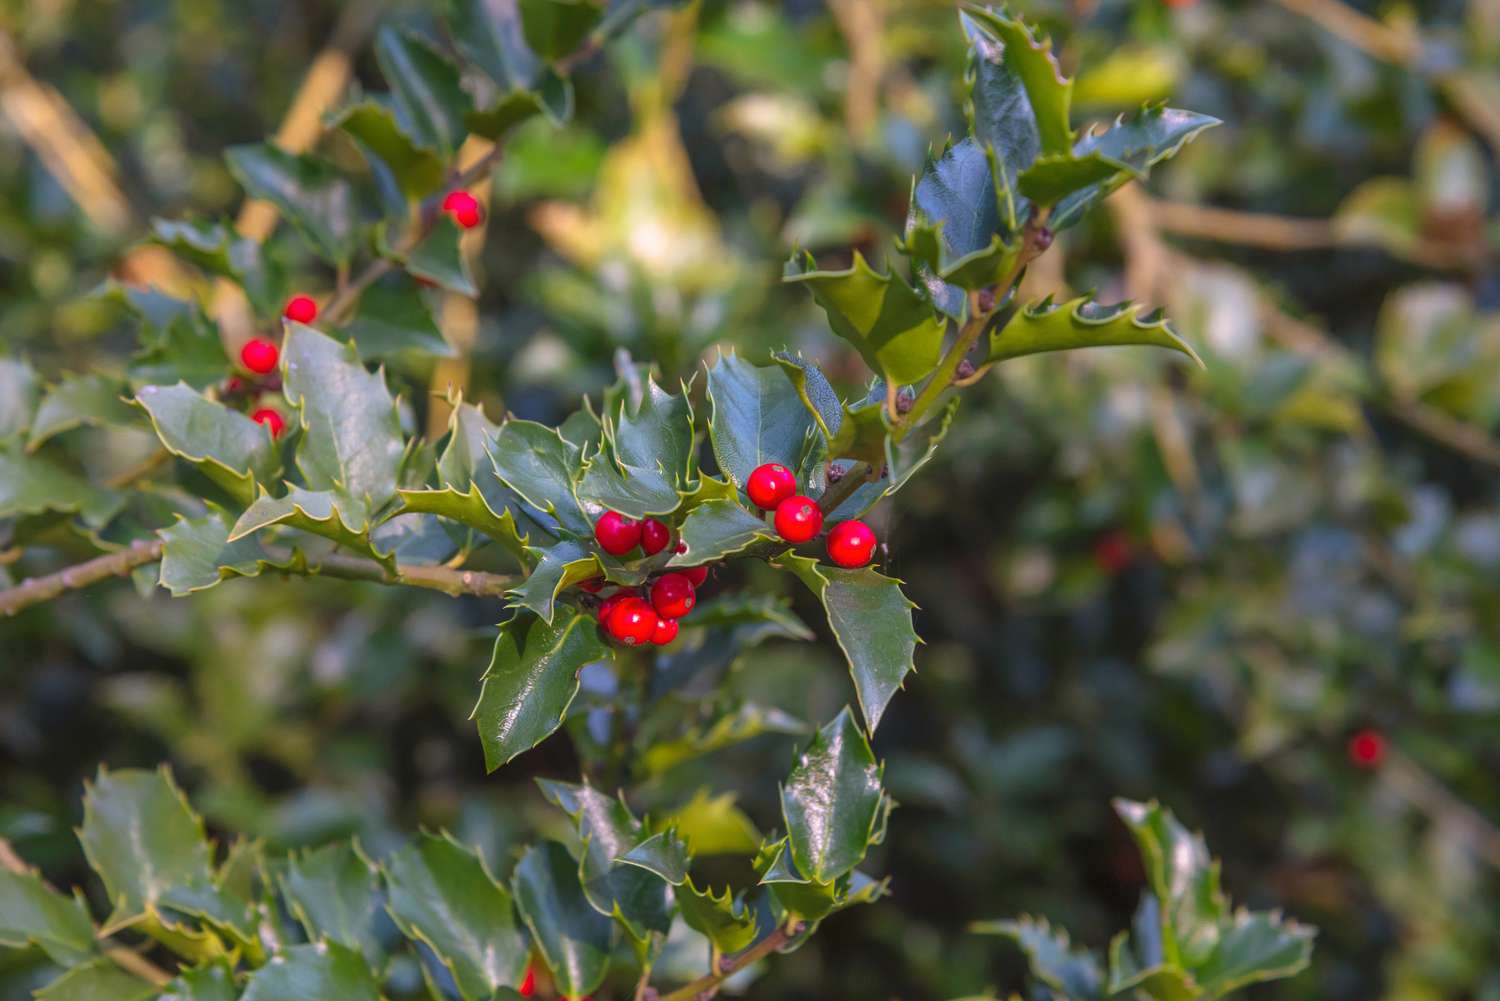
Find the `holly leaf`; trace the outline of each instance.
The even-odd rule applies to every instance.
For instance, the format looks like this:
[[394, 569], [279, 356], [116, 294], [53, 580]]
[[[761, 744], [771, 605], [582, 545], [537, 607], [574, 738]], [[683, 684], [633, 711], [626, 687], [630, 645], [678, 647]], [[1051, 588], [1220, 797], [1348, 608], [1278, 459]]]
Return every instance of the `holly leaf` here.
[[33, 368], [24, 361], [0, 357], [0, 444], [24, 435], [30, 426], [40, 393], [40, 382]]
[[544, 63], [527, 43], [522, 26], [519, 5], [508, 0], [460, 0], [450, 5], [451, 36], [464, 57], [478, 66], [494, 84], [494, 93], [482, 96], [480, 109], [469, 116], [466, 123], [475, 133], [496, 139], [516, 123], [540, 110], [556, 125], [571, 117], [573, 101], [572, 85]]
[[1020, 211], [1009, 186], [1003, 181], [995, 152], [970, 136], [946, 147], [937, 158], [930, 157], [913, 185], [905, 236], [898, 248], [914, 260], [916, 273], [934, 305], [948, 316], [962, 320], [968, 307], [964, 291], [1001, 282], [1012, 270], [1020, 245], [1013, 237], [1019, 227]]
[[101, 957], [74, 967], [33, 994], [36, 1001], [141, 1001], [157, 996], [157, 990], [151, 983], [123, 970], [110, 960]]
[[[1050, 41], [1036, 35], [1031, 27], [1021, 20], [987, 8], [969, 7], [964, 10], [965, 29], [972, 41], [981, 34], [1002, 47], [1004, 63], [1021, 81], [1033, 114], [1041, 152], [1045, 154], [1066, 154], [1071, 152], [1074, 140], [1070, 124], [1070, 111], [1073, 81], [1064, 76], [1052, 50]], [[1005, 130], [990, 116], [984, 115], [987, 127], [1003, 138]], [[983, 112], [976, 108], [976, 132]]]
[[126, 388], [122, 381], [97, 373], [65, 375], [57, 384], [48, 388], [32, 419], [26, 449], [33, 451], [46, 441], [63, 432], [82, 426], [131, 426], [137, 423], [138, 416], [125, 400]]
[[586, 460], [581, 478], [577, 485], [577, 498], [587, 511], [608, 509], [638, 520], [648, 516], [670, 514], [679, 506], [680, 498], [676, 487], [655, 467], [637, 467], [622, 469], [606, 452], [598, 451]]
[[967, 77], [970, 99], [967, 109], [971, 130], [980, 148], [990, 150], [994, 160], [993, 173], [1003, 217], [1004, 234], [1015, 234], [1029, 212], [1025, 200], [1016, 193], [1017, 177], [1041, 155], [1042, 146], [1036, 118], [1023, 81], [1014, 64], [1015, 60], [1007, 61], [1005, 46], [965, 11], [960, 11], [960, 21], [970, 46]]
[[847, 874], [863, 859], [874, 836], [884, 796], [882, 785], [883, 766], [878, 764], [864, 734], [847, 707], [817, 733], [801, 754], [781, 790], [782, 809], [794, 861], [800, 871], [819, 883], [829, 883]]
[[1154, 802], [1144, 803], [1118, 799], [1112, 805], [1136, 839], [1153, 893], [1160, 905], [1161, 931], [1164, 951], [1168, 961], [1178, 962], [1190, 969], [1213, 950], [1219, 936], [1219, 923], [1228, 913], [1228, 901], [1219, 884], [1219, 866], [1211, 857], [1202, 836], [1189, 831], [1169, 812]]
[[178, 976], [164, 987], [158, 1001], [238, 1001], [239, 992], [231, 973], [219, 962], [182, 971]]
[[578, 49], [603, 15], [603, 5], [591, 0], [518, 0], [524, 36], [529, 47], [544, 59], [554, 61], [571, 54]]
[[471, 717], [478, 725], [488, 771], [493, 771], [543, 740], [560, 726], [579, 688], [579, 674], [585, 665], [611, 657], [591, 617], [569, 609], [550, 623], [522, 613], [500, 627], [491, 663], [483, 679], [481, 694]]
[[1164, 347], [1185, 354], [1201, 366], [1203, 362], [1189, 344], [1179, 337], [1159, 311], [1146, 313], [1143, 306], [1127, 301], [1106, 307], [1086, 295], [1061, 303], [1055, 303], [1050, 297], [1016, 311], [1005, 324], [991, 332], [985, 362], [992, 363], [1031, 354], [1090, 347], [1137, 345]]
[[784, 351], [773, 353], [772, 360], [780, 366], [825, 438], [831, 441], [840, 428], [843, 418], [845, 405], [831, 385], [819, 366], [815, 363]]
[[802, 874], [794, 860], [788, 837], [762, 847], [755, 861], [755, 869], [760, 878], [760, 883], [768, 888], [775, 900], [787, 913], [811, 922], [819, 921], [835, 909], [839, 898], [839, 889], [835, 882], [818, 882]]
[[199, 518], [180, 518], [172, 525], [156, 532], [164, 543], [159, 571], [159, 584], [178, 597], [206, 589], [232, 577], [254, 577], [270, 565], [293, 565], [275, 563], [254, 538], [242, 538], [230, 543], [231, 526], [221, 511], [214, 511]]
[[564, 439], [556, 430], [534, 422], [511, 419], [501, 425], [489, 447], [489, 454], [496, 473], [502, 481], [533, 507], [556, 517], [563, 528], [581, 538], [592, 538], [592, 524], [574, 493], [574, 483], [581, 473], [582, 453], [580, 448]]
[[[194, 304], [182, 304], [182, 309], [159, 321], [147, 319], [143, 325], [140, 350], [132, 357], [127, 374], [132, 385], [166, 384], [182, 381], [199, 390], [222, 381], [229, 362], [216, 328]], [[152, 308], [162, 308], [164, 296]]]
[[1285, 919], [1277, 912], [1251, 912], [1239, 910], [1221, 926], [1219, 943], [1213, 953], [1195, 968], [1194, 975], [1202, 991], [1201, 997], [1209, 1000], [1226, 996], [1254, 983], [1290, 977], [1304, 970], [1309, 965], [1316, 929]]
[[461, 86], [458, 69], [425, 39], [387, 26], [376, 36], [375, 53], [382, 72], [390, 86], [401, 124], [419, 144], [440, 154], [443, 161], [450, 159], [466, 136], [465, 116], [472, 110], [472, 102]]
[[457, 357], [457, 351], [443, 336], [417, 284], [409, 278], [395, 275], [395, 279], [379, 282], [362, 292], [356, 314], [344, 328], [342, 334], [355, 344], [360, 358], [365, 361], [384, 359], [410, 353], [446, 358]]
[[715, 896], [710, 887], [700, 891], [689, 879], [675, 889], [674, 893], [682, 919], [688, 926], [708, 938], [719, 953], [735, 953], [748, 947], [755, 941], [757, 934], [757, 922], [755, 913], [747, 907], [743, 898], [733, 898], [727, 886], [721, 895]]
[[378, 962], [382, 951], [375, 932], [380, 903], [377, 869], [364, 855], [356, 843], [338, 842], [288, 857], [277, 877], [286, 906], [310, 940], [336, 942], [350, 949], [362, 952], [370, 963]]
[[249, 504], [256, 496], [256, 483], [271, 483], [280, 470], [280, 459], [268, 430], [242, 414], [204, 396], [183, 382], [170, 386], [145, 386], [138, 390], [134, 401], [149, 417], [153, 428], [168, 451], [197, 468], [242, 504]]
[[970, 929], [979, 934], [1004, 936], [1014, 941], [1025, 953], [1032, 975], [1065, 997], [1079, 1001], [1103, 1001], [1104, 973], [1097, 956], [1085, 949], [1074, 949], [1066, 931], [1060, 928], [1054, 929], [1046, 920], [1023, 917], [1017, 920], [977, 922]]
[[404, 195], [410, 200], [420, 200], [440, 189], [445, 177], [445, 160], [428, 145], [418, 142], [398, 123], [395, 110], [370, 98], [340, 110], [328, 123], [329, 127], [341, 130], [354, 139], [368, 157], [378, 160], [389, 172]]
[[230, 171], [251, 196], [272, 202], [318, 254], [337, 264], [348, 264], [358, 249], [360, 223], [353, 186], [330, 165], [310, 156], [289, 154], [268, 142], [230, 147], [225, 154]]
[[85, 900], [79, 891], [70, 897], [50, 888], [36, 871], [0, 870], [0, 946], [15, 949], [36, 945], [57, 965], [68, 967], [84, 962], [94, 953], [95, 937], [93, 924]]
[[795, 574], [823, 603], [831, 628], [849, 664], [862, 712], [870, 731], [874, 731], [890, 699], [903, 685], [906, 674], [914, 669], [914, 653], [918, 638], [912, 626], [912, 604], [900, 590], [900, 582], [868, 568], [849, 569], [820, 565], [816, 560], [788, 551], [772, 561], [772, 565]]
[[933, 372], [942, 353], [945, 324], [936, 314], [930, 301], [893, 273], [877, 274], [857, 250], [850, 268], [842, 271], [819, 271], [810, 253], [789, 261], [784, 272], [784, 281], [806, 285], [825, 312], [834, 332], [852, 344], [869, 367], [891, 383], [899, 385], [919, 382]]
[[661, 474], [674, 488], [686, 485], [696, 472], [694, 441], [694, 414], [686, 392], [669, 394], [648, 376], [639, 401], [632, 407], [628, 399], [621, 399], [617, 413], [606, 429], [617, 459], [628, 474], [633, 470], [649, 470]]
[[791, 384], [776, 367], [753, 365], [726, 351], [709, 367], [707, 392], [711, 407], [709, 438], [721, 471], [742, 489], [752, 470], [765, 463], [780, 463], [794, 469], [799, 468], [815, 423]]
[[286, 1001], [291, 998], [320, 999], [337, 999], [341, 1001], [381, 1001], [379, 985], [361, 954], [336, 942], [326, 941], [314, 944], [295, 945], [282, 949], [272, 961], [252, 972], [240, 1001]]
[[0, 448], [0, 519], [44, 513], [52, 511], [77, 513], [85, 525], [98, 530], [107, 524], [124, 507], [125, 495], [96, 486], [39, 455], [27, 455], [16, 442]]
[[462, 247], [463, 230], [445, 214], [437, 220], [428, 234], [402, 260], [405, 269], [413, 277], [425, 280], [451, 292], [470, 298], [477, 298], [479, 292], [467, 257]]
[[579, 881], [578, 865], [560, 843], [545, 841], [531, 848], [516, 866], [513, 891], [521, 913], [548, 968], [552, 973], [557, 989], [568, 1001], [576, 1001], [600, 987], [608, 971], [612, 922], [589, 905]]
[[593, 553], [571, 540], [564, 540], [550, 546], [528, 548], [528, 554], [536, 563], [525, 580], [507, 593], [513, 600], [512, 607], [529, 609], [546, 622], [551, 622], [555, 613], [557, 596], [566, 588], [599, 575], [602, 568], [599, 560]]
[[263, 493], [242, 513], [231, 529], [227, 541], [237, 543], [264, 529], [279, 525], [304, 531], [327, 538], [339, 545], [356, 551], [380, 563], [389, 572], [394, 572], [395, 551], [383, 550], [373, 536], [370, 511], [361, 500], [337, 491], [307, 491], [291, 485], [286, 495], [277, 498]]
[[511, 892], [492, 878], [478, 854], [449, 837], [421, 834], [413, 844], [387, 858], [382, 867], [389, 894], [388, 911], [405, 937], [426, 945], [449, 972], [465, 1001], [488, 1001], [500, 986], [519, 986], [526, 972], [529, 949], [523, 933], [514, 918]]
[[774, 541], [777, 537], [762, 517], [754, 515], [734, 500], [710, 500], [691, 509], [679, 527], [679, 542], [684, 548], [682, 552], [675, 553], [667, 563], [669, 567], [700, 565], [716, 561], [745, 549], [759, 541]]

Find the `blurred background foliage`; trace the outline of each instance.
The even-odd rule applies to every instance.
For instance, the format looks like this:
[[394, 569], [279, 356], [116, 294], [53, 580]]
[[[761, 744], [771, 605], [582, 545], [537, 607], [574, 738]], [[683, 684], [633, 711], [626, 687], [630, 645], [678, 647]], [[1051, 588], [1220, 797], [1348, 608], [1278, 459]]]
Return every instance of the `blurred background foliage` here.
[[[873, 868], [893, 876], [894, 903], [842, 914], [804, 949], [769, 966], [759, 997], [943, 998], [1020, 986], [1020, 959], [1008, 946], [964, 933], [972, 919], [1044, 913], [1096, 947], [1127, 922], [1143, 877], [1110, 796], [1161, 797], [1223, 856], [1226, 888], [1250, 906], [1281, 906], [1323, 929], [1310, 973], [1248, 993], [1281, 998], [1500, 999], [1500, 746], [1494, 738], [1500, 695], [1500, 293], [1494, 201], [1500, 133], [1500, 2], [1032, 0], [1020, 12], [1047, 25], [1078, 78], [1076, 105], [1096, 120], [1165, 97], [1224, 119], [1142, 189], [1126, 189], [1033, 265], [1029, 288], [1088, 290], [1161, 304], [1209, 364], [1199, 373], [1152, 351], [1096, 351], [1023, 359], [975, 387], [936, 464], [876, 526], [920, 611], [920, 674], [891, 708], [875, 744], [900, 807]], [[781, 261], [798, 245], [841, 267], [854, 247], [878, 259], [904, 222], [909, 180], [930, 145], [962, 129], [962, 43], [952, 4], [935, 0], [707, 0], [651, 19], [576, 70], [577, 115], [561, 129], [537, 118], [519, 130], [492, 181], [489, 235], [475, 253], [481, 308], [444, 310], [454, 360], [389, 359], [418, 423], [443, 428], [448, 384], [497, 413], [554, 421], [613, 379], [620, 349], [687, 379], [716, 342], [758, 358], [786, 344], [818, 356], [832, 376], [852, 372], [806, 293], [779, 285]], [[123, 584], [71, 595], [5, 624], [0, 632], [0, 834], [62, 882], [83, 878], [73, 828], [83, 779], [97, 767], [170, 763], [211, 825], [294, 847], [353, 832], [376, 849], [419, 825], [444, 826], [503, 860], [521, 832], [558, 826], [529, 776], [577, 774], [561, 740], [488, 779], [467, 717], [498, 613], [491, 604], [317, 580], [265, 580], [178, 601]], [[348, 0], [8, 0], [0, 9], [0, 275], [5, 343], [50, 371], [123, 371], [131, 340], [119, 307], [94, 292], [111, 276], [191, 284], [140, 244], [152, 216], [236, 215], [241, 198], [220, 151], [274, 132], [329, 39], [353, 52], [354, 85], [379, 81], [365, 38], [373, 14], [428, 25], [422, 5]], [[712, 770], [733, 770], [741, 801], [702, 801], [699, 823], [731, 838], [777, 822], [776, 789], [796, 738], [769, 734], [741, 751], [664, 770], [647, 787], [662, 803], [687, 799]], [[848, 697], [833, 647], [773, 644], [752, 652], [733, 677], [737, 690], [824, 720]], [[290, 289], [332, 286], [283, 226], [267, 244]], [[1355, 769], [1344, 745], [1362, 727], [1378, 727], [1392, 742], [1380, 769]], [[68, 447], [138, 459], [132, 432], [83, 428]], [[0, 997], [28, 997], [25, 968], [0, 971]]]

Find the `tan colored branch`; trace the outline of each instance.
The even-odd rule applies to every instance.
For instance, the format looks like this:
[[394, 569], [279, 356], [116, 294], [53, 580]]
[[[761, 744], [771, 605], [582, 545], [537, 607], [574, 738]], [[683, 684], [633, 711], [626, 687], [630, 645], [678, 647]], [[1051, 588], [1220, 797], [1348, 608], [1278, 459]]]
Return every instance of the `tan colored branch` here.
[[1387, 758], [1380, 777], [1403, 798], [1442, 827], [1456, 833], [1478, 857], [1495, 869], [1500, 870], [1500, 828], [1455, 794], [1413, 760], [1392, 746], [1387, 751]]
[[681, 988], [660, 996], [659, 1001], [699, 1001], [703, 998], [712, 996], [723, 982], [735, 973], [764, 958], [783, 946], [800, 931], [800, 922], [790, 926], [779, 927], [746, 951], [720, 961], [717, 970], [698, 979]]
[[11, 616], [30, 606], [54, 599], [67, 591], [81, 589], [111, 577], [126, 575], [137, 568], [157, 561], [161, 558], [162, 545], [160, 541], [141, 540], [126, 549], [104, 555], [39, 578], [24, 580], [21, 584], [0, 591], [0, 614]]
[[848, 132], [862, 144], [872, 137], [878, 123], [881, 86], [885, 65], [883, 46], [885, 9], [884, 0], [829, 0], [829, 8], [849, 49], [850, 63], [845, 88], [845, 118]]
[[1367, 53], [1384, 61], [1399, 65], [1412, 65], [1420, 59], [1422, 48], [1421, 40], [1413, 35], [1393, 28], [1358, 11], [1339, 0], [1275, 0], [1284, 7], [1313, 21], [1326, 30]]

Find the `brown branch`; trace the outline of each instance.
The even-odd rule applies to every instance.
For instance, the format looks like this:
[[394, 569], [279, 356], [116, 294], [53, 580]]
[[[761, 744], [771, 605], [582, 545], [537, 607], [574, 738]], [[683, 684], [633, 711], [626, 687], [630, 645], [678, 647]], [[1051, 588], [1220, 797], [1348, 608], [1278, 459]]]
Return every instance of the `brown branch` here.
[[1403, 66], [1413, 65], [1421, 58], [1422, 40], [1409, 33], [1399, 31], [1358, 11], [1339, 0], [1275, 0], [1284, 7], [1309, 19], [1352, 45], [1381, 60]]
[[800, 923], [793, 923], [776, 929], [754, 946], [734, 956], [723, 959], [715, 972], [703, 976], [683, 987], [659, 997], [659, 1001], [698, 1001], [711, 996], [723, 982], [735, 973], [764, 958], [787, 943], [793, 937], [800, 932]]
[[159, 541], [139, 540], [126, 549], [104, 555], [39, 578], [23, 580], [21, 584], [0, 591], [0, 614], [11, 616], [30, 606], [51, 600], [70, 590], [78, 590], [112, 577], [125, 575], [137, 568], [160, 560], [163, 543]]

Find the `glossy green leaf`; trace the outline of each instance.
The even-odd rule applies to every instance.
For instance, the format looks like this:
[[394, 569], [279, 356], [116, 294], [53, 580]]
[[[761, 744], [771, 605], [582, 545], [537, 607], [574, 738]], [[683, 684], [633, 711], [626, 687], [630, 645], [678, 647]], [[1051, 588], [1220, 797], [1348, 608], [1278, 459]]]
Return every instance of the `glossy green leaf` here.
[[102, 527], [123, 507], [125, 499], [122, 494], [95, 486], [43, 456], [28, 454], [17, 443], [0, 447], [0, 519], [55, 511], [77, 513], [85, 524], [94, 528]]
[[778, 463], [797, 469], [815, 425], [795, 389], [776, 366], [756, 366], [726, 351], [708, 369], [707, 394], [711, 405], [710, 440], [721, 471], [742, 488], [752, 470], [765, 463]]
[[470, 298], [478, 298], [478, 290], [467, 255], [463, 252], [462, 243], [463, 230], [447, 215], [443, 215], [434, 224], [430, 232], [405, 257], [403, 263], [407, 272], [415, 278], [422, 279], [448, 291]]
[[340, 332], [355, 344], [360, 359], [367, 361], [386, 359], [408, 354], [437, 357], [455, 357], [457, 352], [443, 336], [419, 287], [411, 278], [396, 276], [372, 286], [362, 293], [356, 314]]
[[522, 614], [500, 627], [491, 664], [484, 677], [482, 690], [472, 716], [478, 725], [488, 771], [494, 770], [544, 740], [560, 726], [579, 687], [578, 674], [585, 665], [611, 656], [591, 617], [569, 609], [550, 623]]
[[679, 540], [685, 551], [673, 555], [668, 566], [694, 566], [716, 561], [743, 550], [759, 541], [772, 541], [776, 539], [774, 531], [763, 518], [751, 513], [734, 500], [712, 500], [691, 509], [679, 528]]
[[574, 1001], [598, 989], [608, 972], [612, 922], [589, 905], [579, 882], [578, 865], [562, 845], [547, 840], [531, 848], [516, 866], [513, 889], [521, 912], [562, 996]]
[[465, 1001], [487, 1001], [499, 986], [518, 986], [525, 974], [529, 949], [524, 935], [515, 921], [510, 891], [495, 881], [477, 854], [446, 836], [423, 834], [411, 845], [387, 859], [382, 866], [389, 893], [388, 911], [405, 936], [428, 946], [453, 977]]
[[1134, 836], [1142, 856], [1151, 888], [1159, 904], [1165, 958], [1191, 968], [1212, 950], [1219, 936], [1218, 923], [1228, 914], [1229, 903], [1219, 884], [1219, 866], [1210, 855], [1204, 839], [1181, 825], [1173, 815], [1154, 802], [1141, 803], [1120, 799], [1114, 802], [1115, 810]]
[[394, 553], [379, 546], [372, 535], [371, 515], [361, 500], [336, 491], [308, 491], [291, 486], [283, 497], [274, 497], [263, 493], [240, 516], [231, 529], [227, 542], [237, 543], [264, 529], [279, 525], [304, 531], [327, 538], [341, 546], [352, 549], [384, 565], [388, 571], [394, 571]]
[[595, 453], [586, 460], [576, 491], [579, 502], [589, 511], [608, 509], [635, 519], [671, 514], [680, 503], [678, 490], [663, 472], [654, 467], [640, 467], [623, 469], [605, 453]]
[[29, 944], [39, 946], [53, 962], [63, 966], [71, 966], [82, 962], [94, 953], [94, 928], [85, 900], [77, 891], [70, 897], [47, 886], [38, 873], [30, 871], [15, 872], [0, 869], [0, 946], [21, 950]]
[[183, 310], [157, 322], [146, 321], [140, 340], [140, 350], [132, 357], [127, 376], [132, 385], [158, 384], [163, 385], [182, 381], [199, 390], [220, 383], [231, 365], [217, 330], [196, 305], [184, 304]]
[[1048, 40], [1037, 36], [1033, 28], [1021, 20], [990, 9], [971, 7], [965, 10], [966, 28], [972, 25], [971, 40], [976, 32], [984, 34], [1002, 46], [1004, 62], [1021, 80], [1033, 113], [1042, 154], [1066, 154], [1072, 151], [1073, 141], [1070, 118], [1073, 81], [1064, 76]]
[[497, 514], [477, 485], [471, 484], [467, 492], [461, 493], [454, 488], [400, 491], [403, 511], [429, 513], [457, 521], [484, 534], [500, 544], [524, 562], [529, 562], [526, 539], [521, 533], [511, 510], [504, 508]]
[[40, 381], [32, 367], [24, 361], [0, 357], [0, 444], [22, 436], [29, 429], [41, 390]]
[[783, 280], [806, 285], [827, 315], [831, 329], [853, 345], [872, 370], [894, 384], [915, 383], [929, 376], [936, 366], [943, 348], [945, 324], [936, 314], [931, 303], [897, 275], [876, 273], [856, 250], [851, 268], [837, 272], [819, 270], [810, 254], [789, 262]]
[[1316, 931], [1309, 927], [1283, 918], [1277, 913], [1239, 911], [1228, 918], [1220, 930], [1220, 939], [1214, 952], [1193, 971], [1205, 999], [1224, 997], [1251, 984], [1294, 976], [1309, 966]]
[[272, 483], [280, 470], [280, 459], [268, 429], [242, 414], [204, 396], [184, 383], [171, 386], [145, 386], [137, 391], [135, 402], [149, 416], [152, 426], [168, 451], [197, 468], [242, 504], [250, 503], [256, 495], [256, 484]]
[[1103, 998], [1104, 972], [1097, 956], [1086, 950], [1073, 948], [1066, 930], [1055, 929], [1044, 919], [1021, 918], [1017, 920], [1005, 920], [975, 923], [970, 929], [978, 933], [1003, 936], [1012, 939], [1025, 953], [1032, 975], [1064, 996], [1079, 1001], [1096, 1001]]
[[444, 159], [451, 158], [465, 137], [464, 117], [472, 109], [472, 102], [461, 86], [457, 68], [421, 36], [387, 27], [376, 36], [375, 54], [383, 74], [390, 85], [400, 121], [418, 143], [441, 154]]
[[659, 774], [679, 765], [768, 733], [802, 735], [810, 729], [804, 722], [774, 707], [746, 703], [727, 707], [710, 718], [675, 724], [669, 736], [652, 741], [642, 755], [641, 768], [649, 774]]
[[787, 352], [775, 352], [772, 357], [773, 361], [780, 366], [825, 438], [830, 441], [838, 431], [843, 420], [844, 404], [818, 365], [801, 357]]
[[1062, 303], [1055, 303], [1049, 298], [1017, 310], [1005, 324], [991, 333], [985, 362], [990, 363], [1036, 353], [1091, 347], [1136, 345], [1164, 347], [1185, 354], [1201, 365], [1201, 360], [1191, 346], [1181, 339], [1159, 312], [1147, 313], [1140, 304], [1128, 302], [1105, 306], [1085, 295]]
[[557, 518], [562, 527], [580, 538], [592, 537], [592, 523], [580, 505], [574, 491], [574, 482], [581, 473], [582, 455], [579, 448], [566, 440], [554, 429], [530, 421], [507, 420], [496, 433], [489, 451], [494, 468], [500, 479], [532, 506]]
[[1038, 206], [1051, 206], [1068, 196], [1087, 189], [1103, 186], [1112, 181], [1117, 181], [1114, 187], [1139, 175], [1135, 170], [1126, 168], [1096, 152], [1084, 156], [1052, 155], [1040, 157], [1019, 176], [1018, 190]]
[[157, 996], [157, 990], [148, 982], [122, 969], [107, 959], [100, 958], [74, 967], [35, 993], [35, 1001], [141, 1001]]
[[378, 960], [381, 951], [375, 933], [380, 900], [376, 867], [366, 858], [356, 843], [338, 842], [290, 856], [277, 877], [286, 906], [312, 941], [332, 941], [364, 954], [372, 962]]
[[339, 111], [328, 125], [343, 131], [353, 138], [368, 156], [378, 159], [388, 170], [405, 196], [413, 200], [420, 200], [437, 191], [443, 183], [446, 171], [444, 161], [431, 147], [420, 143], [402, 129], [392, 108], [368, 99]]
[[508, 592], [514, 607], [529, 609], [546, 622], [551, 622], [556, 614], [557, 595], [569, 587], [599, 575], [601, 567], [599, 560], [592, 552], [567, 539], [549, 546], [529, 548], [528, 555], [536, 563], [524, 581]]
[[357, 952], [335, 942], [290, 946], [272, 958], [270, 962], [252, 972], [241, 1001], [374, 1001], [381, 1001], [378, 982], [362, 956]]
[[239, 994], [232, 975], [222, 964], [214, 963], [209, 965], [181, 971], [177, 977], [163, 988], [159, 1001], [237, 1001]]
[[964, 289], [976, 289], [1001, 281], [1012, 269], [1019, 244], [1015, 237], [1021, 215], [1010, 189], [998, 179], [1000, 168], [994, 152], [971, 136], [946, 147], [938, 157], [930, 158], [914, 182], [905, 237], [899, 248], [917, 263], [917, 274], [935, 306], [950, 317], [962, 318], [968, 309]]
[[761, 847], [754, 866], [761, 880], [788, 915], [794, 915], [808, 921], [819, 921], [835, 909], [839, 898], [839, 887], [833, 882], [817, 882], [802, 874], [794, 860], [788, 837]]
[[454, 0], [450, 7], [451, 34], [461, 54], [485, 72], [494, 85], [494, 92], [479, 96], [480, 108], [468, 117], [468, 128], [489, 138], [498, 138], [516, 123], [540, 110], [556, 124], [571, 117], [573, 102], [572, 85], [546, 65], [527, 43], [522, 26], [519, 5], [509, 0]]
[[358, 248], [360, 222], [353, 188], [331, 165], [310, 156], [289, 154], [268, 142], [230, 147], [225, 154], [230, 171], [251, 196], [272, 202], [320, 255], [335, 263], [348, 263]]
[[906, 674], [914, 669], [914, 653], [918, 639], [912, 626], [912, 604], [901, 591], [900, 582], [868, 568], [850, 569], [821, 565], [815, 560], [789, 551], [774, 560], [772, 565], [791, 571], [822, 601], [834, 634], [848, 661], [862, 712], [872, 733], [890, 700], [903, 685]]
[[53, 436], [80, 426], [131, 426], [138, 423], [137, 415], [125, 400], [127, 389], [120, 380], [97, 373], [64, 376], [56, 385], [48, 388], [32, 419], [27, 444], [28, 450], [34, 450]]
[[847, 707], [816, 734], [801, 754], [781, 790], [781, 802], [793, 856], [800, 871], [818, 882], [831, 882], [852, 870], [864, 857], [873, 836], [882, 800], [882, 766], [878, 764], [863, 732]]
[[967, 12], [960, 11], [960, 20], [970, 46], [967, 80], [970, 96], [967, 110], [970, 127], [979, 148], [989, 150], [994, 159], [994, 176], [1006, 234], [1014, 234], [1029, 213], [1026, 203], [1016, 192], [1017, 176], [1033, 163], [1043, 150], [1035, 113], [1014, 59], [1007, 61], [1005, 45]]
[[554, 61], [570, 54], [580, 47], [603, 14], [603, 5], [592, 0], [518, 0], [524, 36], [529, 47], [545, 60]]
[[254, 577], [273, 561], [253, 537], [229, 542], [231, 527], [222, 514], [214, 512], [200, 518], [182, 519], [157, 533], [163, 541], [163, 552], [159, 570], [159, 583], [176, 598], [211, 587], [230, 577]]
[[747, 908], [743, 899], [733, 899], [727, 886], [721, 895], [715, 897], [711, 888], [697, 889], [690, 879], [674, 890], [681, 917], [687, 925], [705, 936], [720, 953], [735, 953], [750, 946], [756, 940], [757, 922], [754, 913]]
[[686, 391], [670, 395], [648, 376], [638, 403], [632, 407], [627, 400], [622, 400], [608, 427], [615, 455], [628, 474], [632, 469], [659, 471], [672, 486], [683, 487], [696, 472], [694, 444], [694, 415]]

